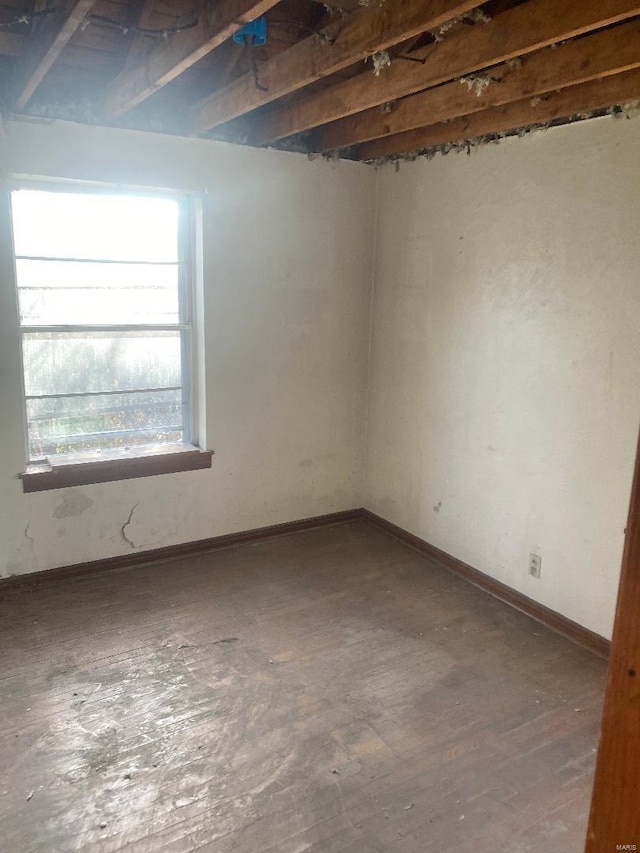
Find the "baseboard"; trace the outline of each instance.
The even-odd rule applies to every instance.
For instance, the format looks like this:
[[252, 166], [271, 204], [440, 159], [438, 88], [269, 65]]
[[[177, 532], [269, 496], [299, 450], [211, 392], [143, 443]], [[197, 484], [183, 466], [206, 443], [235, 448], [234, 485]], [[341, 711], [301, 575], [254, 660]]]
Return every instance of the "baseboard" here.
[[32, 587], [41, 583], [78, 577], [99, 572], [130, 568], [146, 564], [198, 555], [222, 549], [333, 525], [338, 525], [362, 519], [493, 596], [602, 657], [608, 657], [610, 645], [608, 640], [507, 586], [366, 509], [353, 509], [210, 538], [122, 555], [8, 578], [0, 580], [0, 593], [25, 587]]
[[361, 518], [363, 510], [355, 509], [302, 519], [225, 535], [142, 551], [134, 551], [128, 554], [20, 575], [16, 575], [0, 580], [0, 591], [4, 592], [10, 588], [32, 586], [47, 581], [66, 579], [99, 572], [135, 567], [145, 564], [198, 555], [222, 549], [323, 527], [344, 524]]
[[610, 641], [485, 574], [364, 508], [360, 515], [372, 525], [498, 599], [533, 618], [540, 623], [604, 658], [609, 657]]

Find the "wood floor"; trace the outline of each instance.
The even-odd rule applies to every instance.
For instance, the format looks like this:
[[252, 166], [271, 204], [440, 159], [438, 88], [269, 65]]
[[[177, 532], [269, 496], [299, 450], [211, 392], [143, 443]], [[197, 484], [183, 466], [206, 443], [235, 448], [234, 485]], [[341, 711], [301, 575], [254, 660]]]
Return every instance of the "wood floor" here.
[[8, 853], [133, 852], [314, 853], [582, 853], [605, 680], [605, 663], [452, 575], [360, 520], [177, 561], [44, 584], [33, 589], [7, 592], [0, 603], [1, 702], [0, 721], [0, 849]]

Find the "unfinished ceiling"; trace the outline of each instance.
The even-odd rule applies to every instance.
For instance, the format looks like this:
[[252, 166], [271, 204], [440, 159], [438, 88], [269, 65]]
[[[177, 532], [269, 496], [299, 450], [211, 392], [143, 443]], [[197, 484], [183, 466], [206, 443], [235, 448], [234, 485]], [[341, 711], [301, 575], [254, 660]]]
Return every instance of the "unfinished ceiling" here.
[[[490, 0], [484, 3], [455, 0], [339, 0], [323, 3], [307, 0], [214, 0], [198, 3], [191, 0], [2, 0], [0, 7], [0, 107], [9, 112], [216, 138], [257, 146], [269, 146], [369, 161], [443, 150], [536, 127], [587, 117], [604, 111], [629, 112], [640, 100], [640, 0]], [[266, 17], [266, 42], [251, 44], [252, 36], [233, 40], [245, 24]]]

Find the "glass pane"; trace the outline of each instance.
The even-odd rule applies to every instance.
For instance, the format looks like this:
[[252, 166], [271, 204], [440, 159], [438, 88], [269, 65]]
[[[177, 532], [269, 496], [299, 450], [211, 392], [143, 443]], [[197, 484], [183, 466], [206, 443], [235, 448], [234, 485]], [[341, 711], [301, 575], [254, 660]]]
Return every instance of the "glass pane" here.
[[27, 400], [27, 412], [30, 459], [35, 460], [61, 453], [130, 447], [135, 445], [179, 442], [183, 440], [181, 390], [96, 396]]
[[116, 264], [87, 263], [70, 261], [45, 261], [17, 260], [16, 265], [21, 322], [25, 325], [167, 323], [179, 323], [178, 277], [180, 268], [176, 265]]
[[178, 237], [179, 203], [174, 199], [68, 191], [59, 192], [23, 189], [12, 192], [12, 205], [15, 251], [17, 256], [129, 261], [174, 262], [178, 261]]
[[133, 332], [63, 333], [30, 332], [23, 335], [23, 355], [26, 395], [30, 396], [154, 388], [181, 385], [181, 332], [134, 331]]

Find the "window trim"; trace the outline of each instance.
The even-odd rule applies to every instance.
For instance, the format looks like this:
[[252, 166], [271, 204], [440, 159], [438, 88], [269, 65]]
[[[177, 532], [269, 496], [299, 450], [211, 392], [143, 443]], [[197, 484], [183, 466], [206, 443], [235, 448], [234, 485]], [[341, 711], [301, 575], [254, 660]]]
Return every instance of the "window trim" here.
[[[196, 311], [199, 302], [194, 291], [199, 278], [197, 267], [196, 241], [198, 194], [191, 191], [34, 176], [13, 175], [7, 182], [8, 193], [21, 189], [114, 195], [128, 195], [151, 198], [174, 198], [180, 204], [179, 229], [179, 322], [170, 328], [181, 332], [181, 368], [183, 395], [183, 442], [178, 444], [142, 445], [128, 449], [120, 448], [87, 453], [61, 454], [35, 462], [28, 461], [24, 472], [19, 474], [25, 493], [192, 470], [211, 468], [213, 452], [200, 448], [197, 431], [201, 415], [199, 410], [201, 377], [197, 374], [202, 355], [198, 352], [199, 320]], [[24, 330], [18, 317], [20, 340], [20, 360], [25, 451], [27, 461], [29, 446], [26, 412], [27, 397], [24, 385], [24, 367], [22, 357], [22, 338]], [[88, 324], [80, 327], [58, 326], [55, 331], [115, 330], [113, 325], [99, 327]], [[161, 328], [163, 324], [141, 324], [146, 328], [151, 326]], [[138, 329], [141, 325], [129, 324], [130, 329]], [[41, 327], [43, 331], [55, 327]]]
[[115, 453], [109, 458], [89, 459], [83, 461], [64, 459], [60, 456], [41, 464], [30, 465], [25, 472], [19, 475], [23, 486], [23, 492], [27, 493], [158, 475], [211, 468], [213, 451], [206, 451], [189, 444], [172, 445], [170, 450], [162, 449], [149, 450], [141, 453], [139, 447], [134, 455], [132, 451], [119, 453]]

